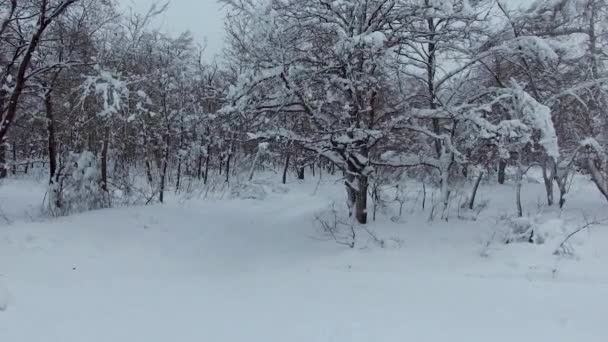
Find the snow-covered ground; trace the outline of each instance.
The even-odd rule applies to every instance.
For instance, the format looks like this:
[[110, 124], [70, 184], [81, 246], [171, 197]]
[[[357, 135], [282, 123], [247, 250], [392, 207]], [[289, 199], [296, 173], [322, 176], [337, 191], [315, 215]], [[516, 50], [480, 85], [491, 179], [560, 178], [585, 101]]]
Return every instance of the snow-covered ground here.
[[514, 215], [513, 191], [510, 186], [482, 186], [478, 203], [488, 201], [488, 207], [478, 215], [452, 213], [450, 220], [428, 222], [429, 213], [419, 210], [420, 203], [407, 202], [401, 219], [390, 219], [390, 214], [379, 215], [378, 221], [370, 225], [370, 231], [385, 243], [383, 248], [361, 229], [353, 250], [326, 238], [315, 221], [316, 214], [343, 198], [342, 184], [329, 181], [289, 185], [289, 191], [270, 193], [266, 199], [174, 200], [167, 205], [103, 210], [55, 219], [42, 218], [37, 214], [44, 195], [43, 186], [28, 180], [6, 180], [0, 187], [0, 282], [0, 342], [98, 342], [235, 341], [251, 342], [462, 341], [472, 342], [529, 341], [608, 341], [608, 230], [601, 224], [579, 233], [572, 242], [573, 256], [552, 255], [563, 236], [588, 220], [608, 218], [608, 205], [582, 177], [574, 185], [565, 211], [544, 208], [542, 184], [525, 184], [524, 195], [526, 213], [547, 232], [547, 241], [541, 245], [500, 242], [506, 216]]

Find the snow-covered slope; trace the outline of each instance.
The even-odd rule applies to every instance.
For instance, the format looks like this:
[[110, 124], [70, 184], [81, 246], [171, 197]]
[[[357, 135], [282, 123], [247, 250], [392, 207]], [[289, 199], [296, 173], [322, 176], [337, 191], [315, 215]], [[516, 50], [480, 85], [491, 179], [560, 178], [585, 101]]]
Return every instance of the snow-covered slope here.
[[[553, 256], [559, 236], [542, 245], [501, 243], [495, 238], [502, 214], [513, 214], [512, 189], [506, 185], [480, 189], [480, 201], [489, 200], [489, 206], [475, 221], [454, 218], [447, 222], [427, 222], [428, 214], [409, 206], [400, 220], [390, 221], [385, 215], [369, 226], [375, 235], [387, 242], [383, 249], [362, 231], [353, 250], [325, 238], [315, 223], [315, 215], [342, 196], [342, 184], [324, 182], [314, 194], [316, 183], [291, 185], [289, 193], [273, 193], [264, 200], [193, 200], [158, 206], [104, 210], [64, 218], [30, 220], [16, 205], [10, 208], [12, 223], [0, 225], [0, 341], [23, 342], [46, 342], [287, 341], [291, 342], [422, 341], [554, 341], [606, 341], [608, 334], [608, 268], [608, 233], [600, 226], [581, 233], [575, 241], [576, 257], [568, 258]], [[542, 184], [529, 184], [525, 186], [526, 207], [531, 215], [545, 217], [548, 224], [571, 230], [581, 224], [580, 211], [599, 218], [607, 207], [586, 182], [574, 189], [569, 208], [561, 213], [542, 209]], [[0, 189], [3, 206], [17, 190], [24, 187], [5, 183]], [[36, 208], [43, 194], [39, 192], [30, 203], [21, 200], [22, 209]]]

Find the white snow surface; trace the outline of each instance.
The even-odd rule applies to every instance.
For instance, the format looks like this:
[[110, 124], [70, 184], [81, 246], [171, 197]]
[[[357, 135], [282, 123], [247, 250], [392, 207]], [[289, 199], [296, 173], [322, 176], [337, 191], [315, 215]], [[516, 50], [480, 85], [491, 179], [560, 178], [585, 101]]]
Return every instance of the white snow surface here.
[[[458, 214], [455, 207], [451, 220], [428, 222], [428, 212], [419, 211], [420, 202], [406, 202], [403, 218], [392, 220], [383, 214], [368, 228], [387, 242], [382, 249], [360, 230], [356, 247], [351, 249], [326, 239], [316, 226], [314, 216], [334, 201], [339, 205], [343, 199], [343, 185], [336, 180], [288, 184], [289, 192], [273, 192], [261, 200], [228, 199], [218, 200], [177, 200], [165, 205], [103, 210], [55, 219], [33, 216], [32, 209], [40, 205], [44, 187], [33, 182], [10, 180], [0, 185], [0, 204], [7, 218], [0, 223], [0, 308], [0, 342], [120, 342], [213, 341], [250, 342], [465, 341], [469, 342], [534, 341], [569, 341], [604, 342], [608, 340], [608, 230], [601, 225], [579, 233], [572, 242], [574, 258], [552, 255], [562, 237], [548, 234], [544, 245], [493, 242], [500, 233], [500, 216], [514, 214], [512, 186], [482, 186], [477, 201], [489, 205], [475, 220]], [[542, 184], [531, 183], [524, 186], [524, 205], [531, 220], [544, 220], [543, 232], [570, 232], [582, 223], [581, 212], [601, 219], [607, 205], [582, 175], [574, 184], [564, 212], [543, 207]], [[414, 197], [419, 190], [412, 185], [408, 193]]]

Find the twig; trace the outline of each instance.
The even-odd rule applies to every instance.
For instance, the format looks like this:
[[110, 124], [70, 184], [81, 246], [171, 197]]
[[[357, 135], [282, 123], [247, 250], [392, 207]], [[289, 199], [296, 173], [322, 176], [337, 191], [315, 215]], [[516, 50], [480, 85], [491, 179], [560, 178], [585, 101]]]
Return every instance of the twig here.
[[559, 245], [554, 252], [554, 255], [560, 255], [566, 253], [570, 254], [571, 253], [566, 250], [566, 245], [569, 239], [571, 238], [580, 232], [593, 226], [595, 226], [603, 223], [607, 221], [608, 221], [608, 218], [604, 218], [606, 219], [590, 221], [586, 220], [586, 223], [573, 231], [569, 234], [566, 237]]

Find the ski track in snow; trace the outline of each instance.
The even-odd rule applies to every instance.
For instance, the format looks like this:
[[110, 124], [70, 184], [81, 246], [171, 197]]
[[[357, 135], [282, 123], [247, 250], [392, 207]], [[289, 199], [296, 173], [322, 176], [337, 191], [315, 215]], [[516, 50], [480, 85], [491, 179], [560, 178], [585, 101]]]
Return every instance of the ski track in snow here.
[[[316, 196], [311, 195], [317, 183], [293, 184], [289, 193], [272, 195], [265, 200], [196, 200], [146, 207], [108, 209], [55, 219], [29, 219], [44, 194], [40, 187], [20, 180], [0, 185], [1, 203], [11, 224], [0, 224], [0, 341], [21, 342], [247, 341], [336, 342], [379, 341], [568, 341], [605, 342], [608, 337], [608, 272], [606, 268], [608, 235], [600, 228], [582, 234], [576, 245], [577, 258], [559, 258], [552, 255], [555, 245], [493, 244], [482, 258], [484, 243], [496, 227], [496, 217], [505, 212], [513, 212], [511, 187], [481, 189], [480, 200], [490, 199], [488, 212], [483, 212], [477, 221], [453, 219], [448, 222], [427, 223], [428, 214], [407, 214], [399, 224], [386, 219], [370, 225], [380, 237], [400, 239], [400, 245], [382, 249], [367, 241], [363, 232], [355, 250], [323, 240], [314, 222], [315, 213], [344, 198], [340, 184], [325, 183]], [[572, 207], [561, 215], [574, 217], [582, 209], [601, 216], [606, 206], [586, 184], [571, 194]], [[525, 186], [526, 208], [534, 212], [543, 192], [540, 183]]]

